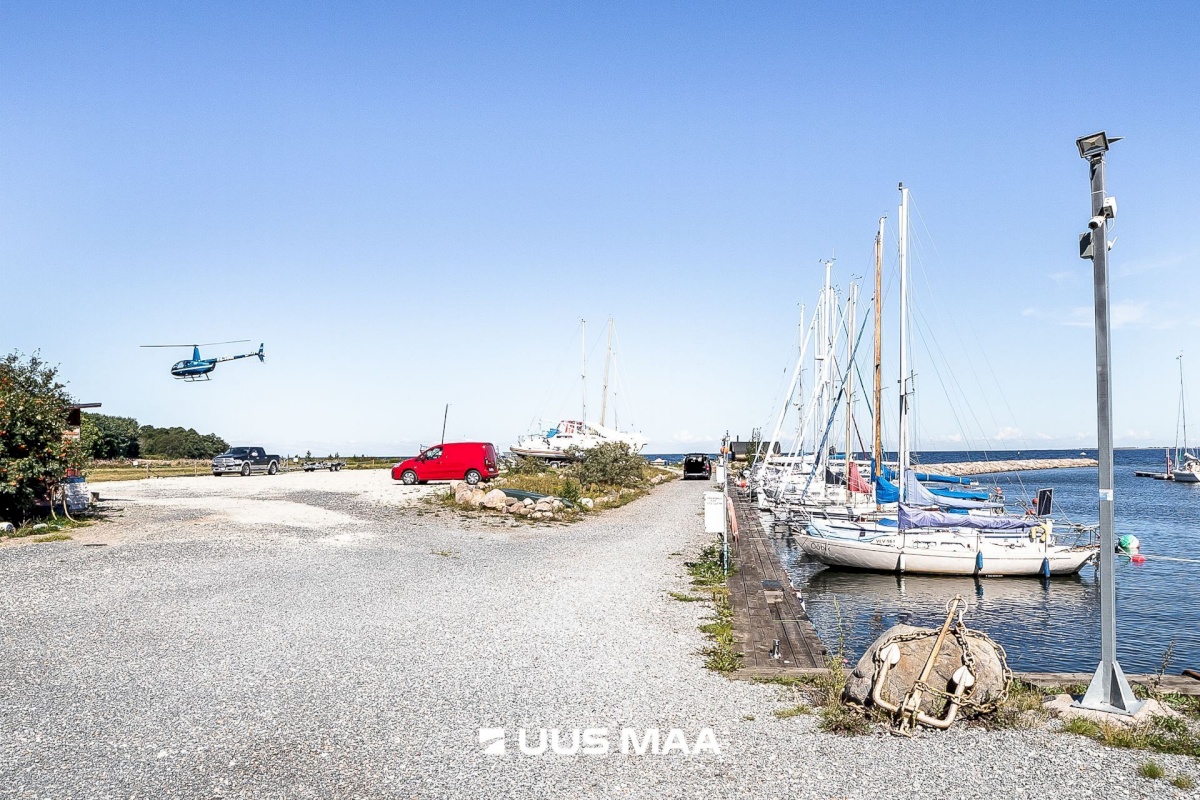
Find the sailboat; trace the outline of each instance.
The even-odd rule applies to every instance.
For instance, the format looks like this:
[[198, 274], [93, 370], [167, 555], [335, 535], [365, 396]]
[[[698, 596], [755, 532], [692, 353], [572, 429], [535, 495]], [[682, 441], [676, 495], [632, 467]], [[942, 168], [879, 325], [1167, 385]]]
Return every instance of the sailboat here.
[[1097, 553], [1097, 546], [1060, 544], [1054, 538], [1052, 521], [1035, 515], [1004, 515], [1001, 503], [969, 498], [938, 497], [921, 485], [910, 465], [909, 420], [911, 385], [907, 360], [908, 340], [908, 189], [901, 184], [900, 229], [900, 286], [901, 308], [899, 331], [900, 407], [897, 514], [894, 520], [883, 517], [861, 521], [812, 517], [801, 535], [795, 536], [796, 545], [809, 556], [829, 566], [884, 572], [944, 575], [1006, 576], [1075, 574]]
[[518, 442], [509, 448], [514, 455], [542, 459], [554, 462], [564, 462], [576, 457], [578, 453], [606, 443], [617, 442], [625, 443], [633, 453], [640, 453], [647, 443], [646, 438], [638, 433], [621, 432], [617, 427], [606, 427], [608, 391], [610, 370], [613, 358], [612, 345], [613, 319], [608, 319], [608, 336], [600, 419], [599, 425], [587, 421], [587, 392], [586, 321], [581, 319], [582, 385], [582, 407], [580, 420], [564, 419], [546, 430], [518, 437]]
[[1183, 353], [1176, 357], [1179, 364], [1180, 381], [1179, 404], [1179, 416], [1177, 422], [1182, 421], [1182, 451], [1179, 445], [1179, 428], [1177, 424], [1177, 434], [1174, 467], [1171, 471], [1171, 479], [1177, 482], [1194, 483], [1200, 483], [1200, 459], [1190, 452], [1187, 443], [1186, 408], [1186, 399], [1184, 386]]

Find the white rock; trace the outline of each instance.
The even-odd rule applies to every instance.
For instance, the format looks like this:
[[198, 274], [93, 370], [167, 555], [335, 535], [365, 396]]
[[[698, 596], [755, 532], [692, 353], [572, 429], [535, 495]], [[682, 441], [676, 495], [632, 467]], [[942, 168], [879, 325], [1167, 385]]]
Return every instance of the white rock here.
[[530, 498], [526, 497], [522, 501], [525, 506], [530, 507], [534, 505], [534, 501]]
[[499, 510], [505, 509], [508, 503], [508, 499], [504, 492], [498, 489], [493, 489], [485, 494], [480, 503], [485, 507], [490, 509]]
[[585, 497], [580, 500], [581, 506], [587, 509], [593, 509], [595, 504], [592, 498]]

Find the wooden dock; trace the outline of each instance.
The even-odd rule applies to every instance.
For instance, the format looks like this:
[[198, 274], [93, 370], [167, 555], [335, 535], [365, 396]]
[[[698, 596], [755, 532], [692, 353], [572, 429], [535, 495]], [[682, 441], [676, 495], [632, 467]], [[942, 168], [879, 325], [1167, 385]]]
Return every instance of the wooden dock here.
[[934, 473], [952, 476], [965, 476], [1007, 472], [1051, 469], [1096, 467], [1099, 463], [1093, 458], [1053, 458], [1051, 459], [1013, 459], [1007, 460], [925, 464], [913, 464], [913, 469], [923, 473]]
[[742, 658], [741, 667], [732, 676], [745, 679], [758, 677], [797, 676], [824, 672], [826, 652], [792, 585], [777, 556], [772, 535], [763, 529], [757, 510], [731, 484], [730, 491], [737, 522], [738, 538], [731, 545], [731, 559], [735, 569], [728, 580], [733, 618], [733, 638]]
[[[1200, 696], [1200, 680], [1186, 675], [1167, 675], [1159, 676], [1147, 674], [1126, 675], [1131, 684], [1156, 689], [1164, 693], [1194, 696]], [[1014, 674], [1019, 681], [1044, 689], [1083, 685], [1088, 685], [1093, 677], [1092, 673], [1042, 673], [1020, 672]]]

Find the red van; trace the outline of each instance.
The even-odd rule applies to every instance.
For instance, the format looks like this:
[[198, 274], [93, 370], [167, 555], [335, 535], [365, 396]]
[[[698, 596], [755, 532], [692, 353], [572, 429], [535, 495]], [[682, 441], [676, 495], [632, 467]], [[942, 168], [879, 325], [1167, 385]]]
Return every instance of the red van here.
[[418, 456], [395, 465], [392, 470], [392, 478], [407, 485], [445, 480], [462, 480], [473, 486], [481, 480], [489, 480], [498, 476], [497, 455], [493, 444], [478, 442], [446, 443], [428, 448]]

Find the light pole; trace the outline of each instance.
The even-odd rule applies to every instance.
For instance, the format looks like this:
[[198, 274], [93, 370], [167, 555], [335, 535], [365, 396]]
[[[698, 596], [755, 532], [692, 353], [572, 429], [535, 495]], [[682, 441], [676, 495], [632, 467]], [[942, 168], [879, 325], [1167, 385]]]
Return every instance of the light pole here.
[[1130, 715], [1135, 714], [1144, 705], [1135, 696], [1119, 665], [1116, 655], [1116, 605], [1114, 563], [1115, 539], [1114, 530], [1113, 461], [1107, 256], [1109, 245], [1107, 238], [1107, 222], [1116, 216], [1116, 200], [1105, 195], [1105, 153], [1120, 137], [1108, 138], [1104, 131], [1077, 139], [1080, 156], [1089, 162], [1092, 217], [1088, 224], [1089, 231], [1080, 236], [1080, 257], [1093, 260], [1094, 276], [1098, 449], [1100, 551], [1097, 556], [1101, 596], [1101, 660], [1085, 694], [1078, 704], [1081, 708]]

